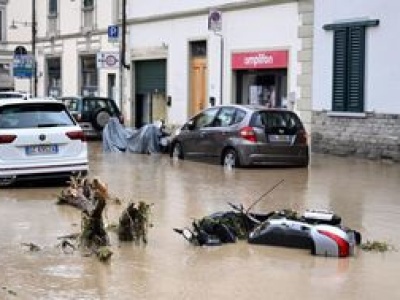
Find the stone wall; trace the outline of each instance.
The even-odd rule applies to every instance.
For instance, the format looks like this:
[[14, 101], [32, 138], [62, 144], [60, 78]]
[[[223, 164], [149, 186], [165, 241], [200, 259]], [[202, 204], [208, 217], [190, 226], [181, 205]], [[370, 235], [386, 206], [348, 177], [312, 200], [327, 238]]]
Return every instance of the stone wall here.
[[354, 156], [372, 159], [387, 159], [400, 162], [400, 115], [384, 114], [366, 113], [365, 117], [331, 116], [325, 111], [314, 111], [312, 121], [312, 151], [318, 153], [325, 153], [344, 156]]

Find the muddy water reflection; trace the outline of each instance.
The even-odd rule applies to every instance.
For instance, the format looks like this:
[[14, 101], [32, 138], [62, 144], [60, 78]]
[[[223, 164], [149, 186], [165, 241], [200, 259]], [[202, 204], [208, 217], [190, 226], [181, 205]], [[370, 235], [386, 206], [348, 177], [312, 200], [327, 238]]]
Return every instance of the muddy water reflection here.
[[[109, 265], [102, 264], [91, 258], [85, 258], [78, 254], [64, 255], [56, 246], [58, 236], [79, 231], [80, 215], [74, 208], [55, 206], [55, 195], [61, 190], [59, 186], [43, 188], [28, 187], [0, 190], [0, 299], [271, 299], [400, 299], [400, 289], [397, 283], [400, 266], [399, 252], [380, 254], [357, 251], [356, 257], [348, 259], [328, 259], [311, 256], [307, 251], [250, 245], [243, 242], [212, 248], [196, 248], [189, 245], [180, 237], [172, 232], [172, 228], [188, 225], [191, 218], [226, 209], [226, 200], [248, 205], [281, 179], [286, 181], [257, 206], [256, 210], [290, 208], [301, 210], [308, 207], [329, 208], [338, 212], [349, 226], [359, 229], [365, 238], [389, 241], [400, 249], [400, 199], [400, 166], [359, 160], [320, 156], [314, 156], [311, 169], [258, 169], [225, 171], [216, 165], [186, 161], [173, 165], [168, 157], [125, 154], [102, 154], [97, 144], [91, 144], [91, 173], [107, 182], [112, 193], [128, 200], [154, 202], [153, 216], [154, 226], [150, 233], [147, 247], [118, 243], [111, 233], [114, 254]], [[116, 222], [122, 207], [114, 204], [107, 209], [107, 222]], [[42, 251], [35, 253], [28, 252], [21, 246], [22, 242], [32, 242], [42, 246]]]

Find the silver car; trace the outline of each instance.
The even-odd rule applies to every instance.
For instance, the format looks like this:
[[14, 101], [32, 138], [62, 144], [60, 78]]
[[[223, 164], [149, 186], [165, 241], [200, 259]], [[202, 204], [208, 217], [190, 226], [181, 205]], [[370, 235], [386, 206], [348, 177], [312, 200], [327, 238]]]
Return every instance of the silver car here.
[[292, 111], [284, 109], [270, 109], [262, 106], [242, 105], [225, 105], [212, 107], [204, 110], [192, 118], [177, 131], [171, 142], [170, 153], [171, 158], [183, 159], [191, 157], [204, 158], [215, 158], [223, 165], [227, 167], [236, 167], [260, 164], [265, 165], [294, 165], [306, 167], [309, 163], [309, 148], [306, 131], [299, 117]]

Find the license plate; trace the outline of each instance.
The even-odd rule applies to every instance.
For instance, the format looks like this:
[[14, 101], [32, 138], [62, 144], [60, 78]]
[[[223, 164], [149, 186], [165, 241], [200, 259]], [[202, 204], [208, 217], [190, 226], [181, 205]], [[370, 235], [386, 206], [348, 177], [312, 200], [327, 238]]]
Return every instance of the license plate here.
[[56, 145], [31, 145], [33, 146], [28, 146], [25, 148], [27, 156], [28, 155], [42, 155], [57, 154], [58, 152], [58, 146]]
[[291, 135], [269, 135], [269, 140], [272, 142], [290, 142], [291, 140]]

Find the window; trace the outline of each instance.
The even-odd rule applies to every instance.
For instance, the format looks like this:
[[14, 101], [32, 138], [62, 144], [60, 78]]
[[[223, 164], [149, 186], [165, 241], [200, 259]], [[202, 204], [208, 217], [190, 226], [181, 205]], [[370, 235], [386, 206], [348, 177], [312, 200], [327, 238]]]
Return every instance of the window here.
[[86, 29], [93, 29], [94, 25], [94, 0], [83, 0], [82, 7], [82, 27]]
[[87, 56], [82, 56], [81, 59], [81, 94], [85, 96], [94, 95], [96, 95], [97, 91], [97, 84], [98, 80], [96, 62], [96, 56], [94, 55], [89, 55]]
[[53, 104], [45, 103], [47, 104], [41, 104], [11, 105], [3, 107], [0, 111], [0, 128], [5, 128], [9, 129], [14, 128], [32, 128], [45, 127], [68, 126], [74, 125], [73, 121], [66, 110], [64, 106], [57, 103]]
[[195, 118], [194, 123], [194, 127], [197, 129], [204, 127], [210, 127], [212, 124], [217, 113], [219, 109], [220, 108], [210, 108], [199, 115]]
[[57, 16], [58, 12], [58, 0], [49, 0], [49, 16]]
[[0, 4], [0, 42], [4, 42], [6, 39], [6, 22], [5, 17], [6, 15], [5, 10], [5, 6], [1, 6]]
[[122, 0], [114, 0], [114, 22], [117, 23], [118, 23], [119, 20], [122, 20]]
[[365, 66], [365, 39], [366, 27], [379, 25], [379, 20], [369, 20], [366, 21], [325, 25], [324, 29], [329, 30], [333, 30], [333, 79], [332, 102], [332, 110], [340, 112], [364, 112], [364, 88]]
[[232, 107], [223, 107], [219, 113], [215, 121], [214, 122], [214, 126], [219, 127], [229, 127], [233, 122], [236, 109]]
[[94, 5], [94, 0], [83, 0], [83, 8], [86, 9], [93, 9]]

